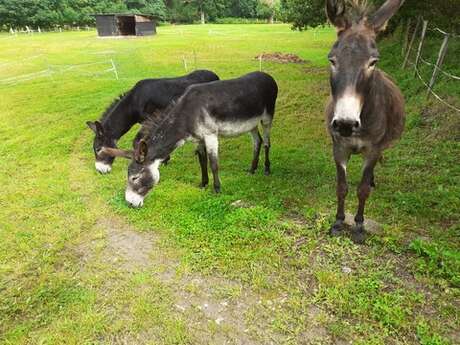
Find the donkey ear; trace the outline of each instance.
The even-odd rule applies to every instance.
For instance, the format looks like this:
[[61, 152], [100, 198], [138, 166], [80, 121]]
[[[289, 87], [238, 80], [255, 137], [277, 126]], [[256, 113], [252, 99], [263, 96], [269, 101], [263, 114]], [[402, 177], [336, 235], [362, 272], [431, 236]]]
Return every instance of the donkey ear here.
[[100, 151], [100, 152], [112, 157], [121, 157], [129, 159], [133, 159], [134, 153], [132, 150], [122, 150], [122, 149], [106, 147], [102, 147]]
[[99, 136], [103, 136], [104, 133], [102, 125], [99, 121], [91, 122], [92, 121], [87, 121], [86, 123], [89, 128], [97, 135]]
[[375, 13], [370, 19], [369, 22], [373, 28], [377, 32], [384, 31], [388, 22], [396, 13], [406, 0], [387, 0]]
[[100, 136], [103, 136], [104, 135], [104, 131], [102, 125], [99, 121], [97, 121], [93, 122], [95, 123], [96, 129], [96, 134]]
[[134, 158], [138, 163], [142, 163], [144, 162], [148, 151], [148, 147], [146, 141], [143, 139], [141, 139], [138, 144], [134, 152]]
[[329, 20], [337, 29], [339, 33], [347, 29], [351, 24], [350, 20], [346, 13], [346, 8], [344, 0], [326, 0], [326, 13]]
[[97, 128], [95, 123], [90, 121], [87, 121], [86, 123], [89, 128], [96, 134], [97, 132]]

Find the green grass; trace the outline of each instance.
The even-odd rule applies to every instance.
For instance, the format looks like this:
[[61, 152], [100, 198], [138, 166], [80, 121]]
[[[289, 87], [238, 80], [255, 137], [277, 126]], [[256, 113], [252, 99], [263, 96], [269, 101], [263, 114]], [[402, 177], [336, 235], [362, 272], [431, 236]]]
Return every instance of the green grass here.
[[[95, 38], [95, 32], [54, 33], [30, 36], [0, 36], [0, 80], [49, 68], [60, 72], [68, 65], [114, 60], [121, 78], [117, 81], [111, 72], [99, 74], [111, 64], [86, 66], [12, 85], [0, 84], [0, 157], [0, 342], [7, 344], [222, 344], [224, 339], [236, 344], [245, 334], [257, 344], [332, 344], [350, 340], [357, 344], [454, 344], [459, 342], [459, 228], [460, 190], [458, 114], [452, 114], [432, 101], [427, 106], [434, 112], [426, 115], [424, 93], [410, 71], [400, 71], [400, 49], [393, 40], [382, 44], [382, 68], [395, 78], [407, 97], [408, 127], [401, 142], [386, 153], [386, 161], [376, 171], [377, 188], [371, 196], [366, 215], [384, 225], [381, 234], [371, 237], [366, 246], [355, 246], [348, 238], [332, 239], [326, 234], [335, 213], [335, 172], [322, 112], [328, 95], [327, 53], [336, 36], [333, 30], [292, 32], [287, 25], [160, 26], [157, 37], [119, 40]], [[91, 146], [92, 135], [84, 121], [96, 119], [115, 96], [131, 87], [138, 79], [185, 74], [185, 68], [210, 68], [225, 79], [259, 69], [258, 53], [276, 51], [294, 53], [307, 60], [307, 64], [281, 64], [263, 61], [263, 70], [273, 75], [280, 87], [272, 139], [272, 176], [265, 178], [261, 170], [252, 177], [245, 172], [252, 156], [249, 136], [221, 141], [221, 195], [197, 188], [200, 176], [193, 145], [186, 145], [175, 153], [169, 165], [161, 168], [161, 182], [138, 211], [127, 207], [123, 195], [128, 161], [116, 160], [112, 174], [100, 177], [94, 170]], [[129, 224], [137, 233], [156, 238], [149, 263], [128, 270], [118, 261], [123, 251], [114, 245], [105, 221]], [[240, 326], [208, 322], [205, 314], [177, 310], [179, 296], [203, 296], [205, 290], [207, 298], [245, 304], [243, 335], [237, 335]], [[354, 190], [359, 179], [361, 159], [353, 157], [350, 167], [350, 191]], [[347, 210], [353, 214], [357, 203], [353, 192], [349, 192]], [[137, 128], [119, 143], [128, 148]], [[439, 85], [442, 90], [451, 92], [452, 85]], [[172, 281], [163, 271], [174, 271]], [[196, 285], [197, 279], [213, 283]]]

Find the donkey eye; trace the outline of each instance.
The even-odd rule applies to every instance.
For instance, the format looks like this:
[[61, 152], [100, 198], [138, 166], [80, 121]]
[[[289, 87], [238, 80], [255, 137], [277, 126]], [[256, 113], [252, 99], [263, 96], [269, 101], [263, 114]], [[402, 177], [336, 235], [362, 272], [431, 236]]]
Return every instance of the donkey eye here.
[[140, 177], [140, 174], [136, 174], [138, 175], [131, 176], [130, 178], [132, 182], [136, 182]]
[[330, 65], [331, 64], [334, 68], [336, 65], [336, 59], [334, 58], [329, 58]]
[[379, 60], [377, 59], [372, 59], [369, 64], [369, 68], [372, 68], [376, 66]]

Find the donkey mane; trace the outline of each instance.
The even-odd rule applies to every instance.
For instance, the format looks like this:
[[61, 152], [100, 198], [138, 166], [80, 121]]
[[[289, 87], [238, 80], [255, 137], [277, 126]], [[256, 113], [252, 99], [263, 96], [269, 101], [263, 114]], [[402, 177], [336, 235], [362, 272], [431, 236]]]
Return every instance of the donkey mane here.
[[347, 13], [350, 17], [353, 23], [358, 23], [369, 15], [373, 8], [374, 7], [370, 4], [369, 4], [368, 0], [346, 0], [346, 5], [348, 9]]
[[112, 101], [112, 102], [106, 109], [102, 115], [100, 121], [104, 121], [111, 112], [118, 104], [129, 92], [126, 92], [121, 94]]
[[147, 139], [152, 138], [171, 115], [174, 108], [178, 101], [171, 101], [166, 108], [156, 114], [156, 116], [152, 116], [145, 120], [142, 124], [142, 126], [138, 133], [137, 137]]

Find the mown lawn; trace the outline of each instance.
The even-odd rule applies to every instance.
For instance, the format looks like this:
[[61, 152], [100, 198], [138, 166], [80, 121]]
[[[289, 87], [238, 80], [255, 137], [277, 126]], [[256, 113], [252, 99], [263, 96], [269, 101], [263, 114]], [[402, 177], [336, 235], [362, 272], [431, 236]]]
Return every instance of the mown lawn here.
[[[424, 95], [410, 72], [399, 72], [400, 47], [384, 43], [382, 67], [397, 79], [407, 97], [408, 122], [403, 140], [386, 154], [385, 162], [376, 172], [377, 187], [369, 201], [366, 215], [383, 226], [364, 246], [356, 246], [347, 238], [332, 239], [326, 234], [335, 213], [335, 172], [322, 112], [329, 93], [326, 55], [336, 35], [332, 29], [292, 33], [288, 25], [208, 25], [160, 27], [157, 37], [134, 39], [97, 39], [94, 31], [12, 37], [0, 34], [0, 185], [0, 343], [10, 344], [350, 344], [460, 344], [460, 214], [459, 121], [455, 114], [443, 114], [444, 109], [434, 103], [425, 111]], [[128, 208], [123, 199], [127, 161], [118, 159], [110, 176], [96, 174], [91, 146], [92, 134], [84, 122], [98, 118], [110, 101], [141, 78], [180, 75], [196, 67], [214, 70], [221, 78], [231, 78], [259, 69], [259, 60], [254, 58], [262, 52], [294, 53], [307, 61], [303, 64], [282, 64], [263, 60], [262, 69], [275, 77], [280, 89], [272, 138], [272, 176], [247, 175], [252, 148], [249, 136], [223, 141], [220, 146], [222, 195], [197, 188], [200, 174], [191, 143], [176, 151], [169, 165], [161, 169], [161, 182], [138, 211]], [[359, 179], [361, 159], [354, 157], [350, 166], [351, 186], [346, 210], [353, 214], [357, 203], [353, 191]], [[44, 70], [54, 71], [49, 76], [8, 84], [5, 79]], [[117, 67], [119, 80], [109, 71], [111, 58]], [[136, 128], [119, 145], [128, 148]], [[73, 66], [101, 62], [105, 64]]]

